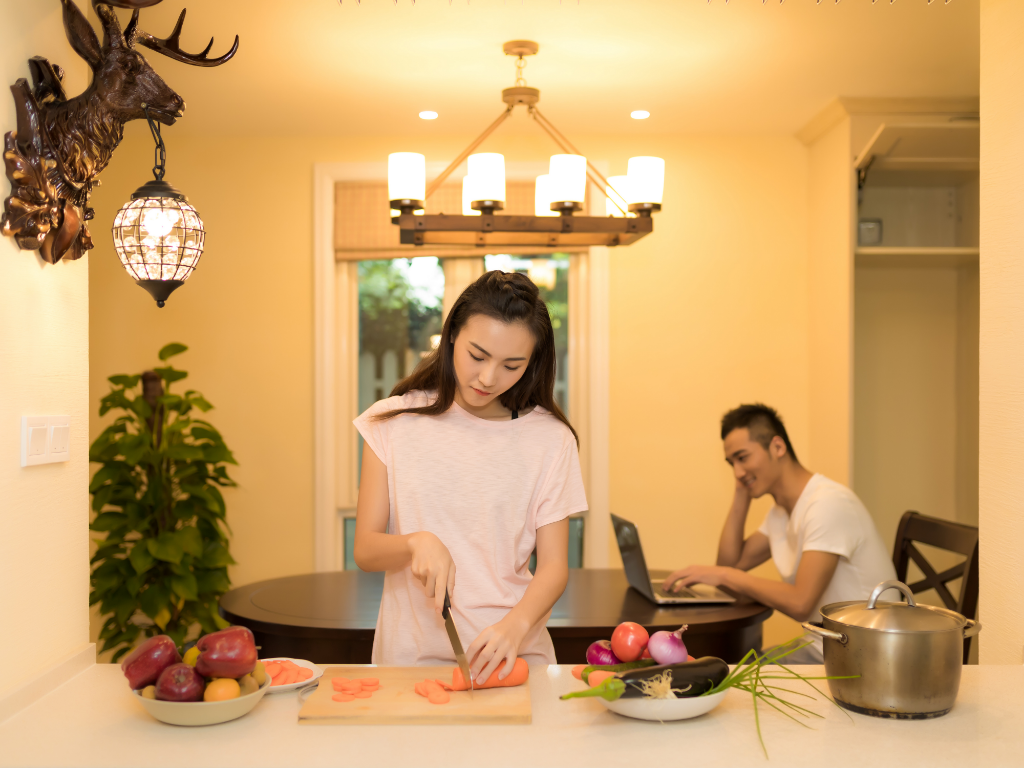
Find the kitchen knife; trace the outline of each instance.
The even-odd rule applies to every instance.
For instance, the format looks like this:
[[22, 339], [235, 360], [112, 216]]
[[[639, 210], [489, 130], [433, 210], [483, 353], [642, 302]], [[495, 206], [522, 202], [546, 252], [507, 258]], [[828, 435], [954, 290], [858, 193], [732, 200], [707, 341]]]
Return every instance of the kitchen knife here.
[[445, 628], [447, 633], [459, 667], [463, 675], [465, 680], [469, 682], [471, 698], [475, 686], [471, 676], [467, 658], [460, 640], [458, 632], [455, 626], [451, 610], [450, 598], [446, 587], [446, 590], [442, 614], [445, 624]]

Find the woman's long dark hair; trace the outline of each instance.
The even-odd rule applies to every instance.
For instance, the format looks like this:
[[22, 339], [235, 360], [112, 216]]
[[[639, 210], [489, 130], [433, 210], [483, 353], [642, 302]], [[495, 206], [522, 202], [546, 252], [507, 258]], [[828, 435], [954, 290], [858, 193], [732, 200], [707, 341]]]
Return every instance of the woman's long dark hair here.
[[526, 275], [495, 270], [486, 273], [463, 291], [445, 320], [439, 344], [412, 374], [401, 380], [391, 392], [391, 396], [400, 396], [414, 390], [437, 393], [435, 401], [426, 406], [393, 410], [379, 415], [378, 419], [388, 419], [406, 413], [437, 416], [451, 409], [457, 387], [454, 363], [453, 341], [468, 320], [475, 315], [487, 315], [507, 324], [522, 323], [529, 329], [535, 340], [535, 346], [526, 370], [516, 384], [500, 396], [501, 405], [513, 411], [521, 411], [533, 406], [542, 406], [568, 427], [579, 443], [578, 435], [553, 398], [556, 366], [554, 335], [547, 307], [534, 283]]

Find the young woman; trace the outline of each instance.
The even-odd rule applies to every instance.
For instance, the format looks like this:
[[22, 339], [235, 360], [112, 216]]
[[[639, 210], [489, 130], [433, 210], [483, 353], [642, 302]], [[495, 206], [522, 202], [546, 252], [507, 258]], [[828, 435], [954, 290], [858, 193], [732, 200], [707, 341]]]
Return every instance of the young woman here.
[[[567, 581], [568, 515], [586, 510], [575, 431], [554, 401], [555, 359], [554, 338], [548, 311], [535, 286], [525, 275], [491, 270], [464, 291], [446, 319], [438, 348], [388, 397], [370, 408], [354, 421], [365, 440], [354, 547], [355, 562], [365, 571], [387, 571], [373, 647], [373, 663], [391, 665], [444, 664], [455, 660], [441, 615], [446, 587], [466, 650], [473, 678], [483, 683], [504, 661], [498, 676], [505, 678], [519, 655], [533, 663], [555, 663], [554, 649], [544, 624]], [[527, 565], [536, 546], [537, 571], [532, 578]]]

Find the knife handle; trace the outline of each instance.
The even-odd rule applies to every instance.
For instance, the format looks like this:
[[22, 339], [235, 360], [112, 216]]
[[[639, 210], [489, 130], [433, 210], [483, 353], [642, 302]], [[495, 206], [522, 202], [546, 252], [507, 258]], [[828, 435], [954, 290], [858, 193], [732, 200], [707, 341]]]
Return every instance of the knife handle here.
[[446, 589], [442, 613], [442, 619], [448, 619], [450, 612], [451, 605], [449, 595], [446, 587]]

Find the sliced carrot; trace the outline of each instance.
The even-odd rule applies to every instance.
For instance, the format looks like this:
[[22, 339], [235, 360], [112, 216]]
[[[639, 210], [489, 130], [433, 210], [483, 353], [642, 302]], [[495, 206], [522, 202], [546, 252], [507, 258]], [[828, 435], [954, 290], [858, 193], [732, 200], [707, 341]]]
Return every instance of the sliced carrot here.
[[577, 679], [582, 681], [582, 672], [586, 667], [587, 665], [580, 664], [573, 667], [572, 671], [572, 675]]
[[332, 700], [336, 702], [349, 702], [353, 701], [355, 697], [349, 694], [340, 693], [332, 696]]
[[450, 695], [442, 689], [438, 689], [437, 691], [431, 693], [428, 697], [428, 701], [433, 704], [447, 704], [450, 700]]
[[434, 681], [444, 689], [444, 690], [449, 691], [453, 691], [452, 685], [444, 681], [437, 679]]
[[[504, 669], [504, 664], [499, 665], [498, 669], [491, 675], [485, 683], [475, 683], [475, 689], [499, 687], [512, 687], [521, 685], [527, 681], [529, 674], [528, 666], [525, 660], [517, 657], [512, 672], [503, 680], [499, 679], [499, 674]], [[461, 670], [457, 666], [454, 670], [452, 688], [456, 691], [465, 691], [470, 687], [464, 679]]]
[[362, 678], [358, 680], [363, 686], [370, 685], [379, 685], [379, 678]]
[[362, 692], [355, 693], [354, 696], [356, 698], [366, 699], [372, 697], [372, 692], [364, 691], [360, 691]]
[[302, 681], [307, 680], [311, 678], [313, 674], [312, 670], [305, 668], [300, 668], [297, 672], [297, 677], [298, 681]]

